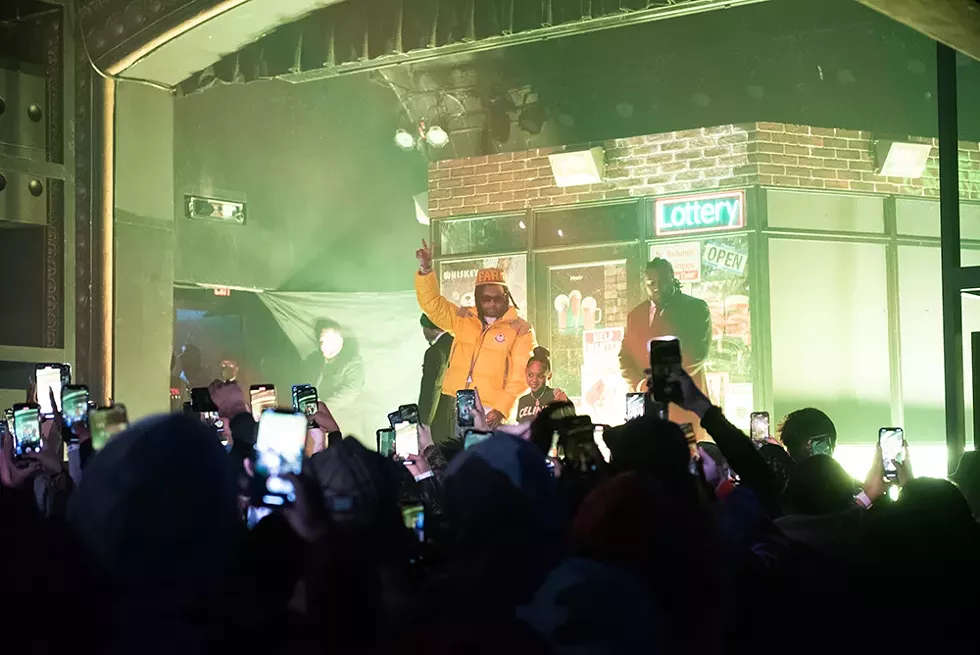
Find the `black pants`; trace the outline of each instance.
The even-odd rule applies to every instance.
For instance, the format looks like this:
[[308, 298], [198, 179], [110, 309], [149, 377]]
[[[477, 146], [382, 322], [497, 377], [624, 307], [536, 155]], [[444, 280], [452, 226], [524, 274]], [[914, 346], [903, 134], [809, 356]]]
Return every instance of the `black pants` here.
[[443, 394], [440, 397], [431, 429], [432, 437], [435, 444], [441, 444], [455, 436], [455, 397]]

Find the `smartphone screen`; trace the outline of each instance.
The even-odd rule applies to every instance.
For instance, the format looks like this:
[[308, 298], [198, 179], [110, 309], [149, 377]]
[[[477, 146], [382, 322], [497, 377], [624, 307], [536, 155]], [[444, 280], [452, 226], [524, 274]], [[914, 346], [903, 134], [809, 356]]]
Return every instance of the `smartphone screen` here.
[[475, 408], [475, 400], [476, 402], [475, 390], [467, 389], [457, 391], [456, 396], [456, 405], [457, 425], [464, 428], [473, 427], [475, 423], [473, 412]]
[[833, 446], [830, 437], [825, 435], [821, 435], [816, 437], [811, 438], [809, 442], [809, 450], [811, 455], [822, 455], [833, 456]]
[[630, 420], [644, 416], [645, 410], [645, 393], [628, 393], [626, 398], [627, 402], [626, 413], [626, 419]]
[[117, 404], [113, 406], [93, 409], [89, 413], [89, 424], [93, 448], [97, 450], [103, 448], [110, 438], [128, 427], [128, 419], [125, 405]]
[[651, 392], [654, 400], [660, 403], [677, 402], [681, 401], [681, 393], [677, 383], [670, 381], [671, 376], [682, 368], [682, 359], [679, 340], [672, 337], [651, 339], [650, 346], [651, 380]]
[[400, 411], [396, 411], [388, 414], [388, 418], [390, 426], [394, 429], [402, 420]]
[[39, 408], [36, 404], [14, 407], [14, 453], [16, 457], [21, 457], [27, 454], [40, 452], [42, 446], [41, 442], [40, 417]]
[[411, 423], [407, 421], [402, 421], [395, 426], [395, 451], [397, 455], [403, 458], [418, 456], [418, 442], [417, 423]]
[[61, 410], [60, 404], [57, 408], [51, 406], [51, 395], [53, 391], [56, 405], [61, 403], [62, 393], [62, 388], [70, 382], [70, 366], [66, 364], [39, 364], [35, 369], [36, 395], [42, 417], [53, 418], [56, 412]]
[[210, 394], [210, 390], [206, 387], [191, 388], [191, 407], [192, 411], [199, 414], [215, 413], [219, 410], [214, 404]]
[[199, 419], [207, 426], [215, 431], [217, 437], [224, 443], [226, 442], [224, 431], [224, 423], [217, 411], [207, 411], [203, 412], [199, 412], [198, 415]]
[[424, 542], [424, 508], [420, 506], [407, 507], [402, 510], [403, 520], [406, 528], [413, 530], [419, 542]]
[[904, 462], [904, 432], [902, 428], [881, 428], [879, 431], [879, 443], [881, 447], [883, 464], [886, 478], [891, 479], [897, 477], [898, 472], [897, 465]]
[[472, 447], [488, 439], [492, 436], [492, 433], [483, 431], [470, 429], [465, 432], [464, 437], [464, 450]]
[[770, 420], [768, 412], [753, 412], [750, 416], [750, 436], [753, 441], [764, 441], [770, 438]]
[[395, 438], [396, 432], [394, 428], [384, 428], [376, 431], [377, 445], [377, 449], [379, 454], [386, 458], [390, 458], [395, 453]]
[[314, 427], [315, 423], [313, 422], [312, 417], [317, 411], [318, 407], [318, 396], [316, 388], [309, 384], [293, 385], [292, 392], [293, 408], [307, 417], [307, 423], [308, 427]]
[[295, 489], [292, 483], [282, 476], [290, 473], [297, 474], [301, 473], [307, 429], [307, 419], [302, 413], [278, 410], [263, 413], [259, 422], [255, 448], [255, 480], [256, 487], [255, 500], [266, 506], [279, 506], [295, 501]]
[[253, 419], [258, 422], [263, 412], [267, 409], [274, 409], [277, 405], [277, 395], [274, 385], [270, 384], [263, 384], [259, 385], [251, 385], [249, 391]]
[[419, 424], [419, 409], [417, 404], [410, 404], [406, 405], [402, 405], [398, 408], [403, 421], [415, 424]]
[[89, 391], [87, 387], [82, 385], [67, 385], [63, 388], [62, 395], [62, 414], [66, 427], [73, 428], [78, 425], [86, 428], [88, 421], [89, 399]]
[[692, 423], [684, 423], [679, 426], [684, 434], [686, 440], [688, 444], [695, 444], [697, 440], [695, 432]]

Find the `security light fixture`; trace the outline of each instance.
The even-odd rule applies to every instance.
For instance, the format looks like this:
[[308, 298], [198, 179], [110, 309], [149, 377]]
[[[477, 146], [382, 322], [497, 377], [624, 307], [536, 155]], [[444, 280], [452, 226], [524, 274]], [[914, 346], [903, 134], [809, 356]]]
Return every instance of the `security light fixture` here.
[[588, 150], [555, 154], [548, 156], [557, 186], [566, 187], [594, 184], [602, 182], [605, 170], [604, 149], [600, 147], [595, 147]]
[[931, 144], [923, 143], [913, 143], [881, 139], [874, 142], [874, 156], [876, 167], [876, 172], [880, 175], [890, 177], [921, 178], [925, 170], [928, 158], [932, 150]]

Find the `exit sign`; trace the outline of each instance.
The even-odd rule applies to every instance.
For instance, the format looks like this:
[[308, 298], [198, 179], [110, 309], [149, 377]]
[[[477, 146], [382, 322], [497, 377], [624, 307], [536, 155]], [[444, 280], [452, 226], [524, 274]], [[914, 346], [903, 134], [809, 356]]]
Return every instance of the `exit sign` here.
[[655, 206], [655, 236], [666, 236], [739, 229], [745, 227], [745, 194], [742, 190], [656, 200]]
[[227, 287], [214, 287], [213, 292], [215, 296], [224, 297], [230, 297], [231, 293], [231, 289]]

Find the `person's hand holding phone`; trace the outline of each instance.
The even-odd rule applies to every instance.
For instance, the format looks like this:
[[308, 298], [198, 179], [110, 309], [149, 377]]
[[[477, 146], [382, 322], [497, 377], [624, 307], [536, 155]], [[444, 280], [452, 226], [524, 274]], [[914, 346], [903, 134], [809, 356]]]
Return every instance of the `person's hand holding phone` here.
[[683, 409], [694, 412], [701, 420], [712, 405], [710, 399], [700, 390], [687, 372], [682, 368], [678, 368], [670, 374], [669, 381], [677, 383], [681, 391], [680, 405]]
[[26, 391], [25, 400], [25, 404], [37, 404], [37, 391], [36, 372], [30, 376], [28, 382], [28, 387]]
[[872, 464], [862, 487], [865, 494], [872, 503], [876, 502], [880, 498], [885, 494], [886, 490], [891, 481], [886, 480], [881, 445], [879, 441], [876, 445]]
[[913, 471], [907, 442], [903, 440], [903, 452], [904, 456], [902, 461], [896, 461], [895, 465], [898, 473], [897, 478], [897, 483], [899, 487], [903, 487], [915, 477]]
[[341, 432], [339, 425], [333, 416], [331, 412], [324, 402], [318, 400], [316, 412], [311, 417], [316, 426], [322, 430], [326, 434], [333, 432]]
[[419, 272], [423, 275], [427, 275], [432, 272], [433, 254], [432, 249], [423, 238], [422, 241], [422, 247], [416, 251], [415, 255], [419, 263]]
[[418, 434], [418, 451], [420, 455], [424, 454], [427, 448], [434, 445], [430, 427], [419, 423], [417, 432]]
[[25, 459], [36, 461], [46, 473], [54, 475], [63, 471], [61, 447], [62, 441], [62, 433], [61, 429], [62, 423], [60, 413], [56, 412], [54, 419], [45, 421], [41, 424], [41, 436], [42, 446], [40, 451], [25, 454]]
[[40, 468], [40, 464], [35, 461], [29, 461], [25, 467], [19, 467], [15, 463], [13, 436], [9, 431], [3, 429], [0, 441], [0, 485], [9, 488], [18, 488], [30, 481]]
[[329, 520], [318, 487], [303, 474], [285, 474], [284, 478], [292, 484], [294, 489], [295, 499], [291, 504], [282, 508], [283, 514], [290, 526], [297, 535], [308, 543], [315, 543], [324, 537], [328, 532]]
[[496, 426], [490, 427], [489, 416], [485, 409], [478, 389], [474, 389], [475, 394], [474, 405], [472, 412], [474, 423], [472, 429], [483, 431], [489, 431], [495, 429]]
[[[65, 434], [65, 424], [62, 411], [55, 410], [53, 417], [45, 422], [50, 424], [57, 429], [59, 436]], [[49, 388], [49, 397], [52, 408], [57, 408], [61, 404], [60, 399], [56, 403], [55, 393], [53, 389]]]

